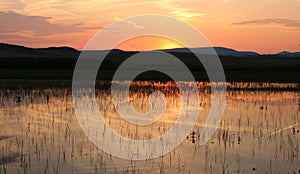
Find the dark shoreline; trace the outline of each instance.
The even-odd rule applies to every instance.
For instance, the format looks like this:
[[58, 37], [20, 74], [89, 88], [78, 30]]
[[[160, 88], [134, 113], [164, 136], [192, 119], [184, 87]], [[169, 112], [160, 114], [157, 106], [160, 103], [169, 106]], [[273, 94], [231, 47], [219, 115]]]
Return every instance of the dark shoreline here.
[[[240, 70], [234, 71], [225, 71], [226, 82], [260, 82], [295, 83], [300, 83], [300, 71], [244, 71]], [[0, 69], [0, 80], [62, 80], [72, 80], [73, 76], [74, 70], [70, 69]], [[156, 72], [147, 72], [149, 73], [144, 73], [138, 76], [137, 80], [143, 81], [148, 80], [161, 81], [163, 82], [173, 80], [166, 75]], [[114, 72], [113, 70], [104, 70], [98, 73], [97, 80], [109, 81], [112, 79]], [[205, 71], [191, 71], [197, 81], [209, 81], [209, 80]], [[181, 77], [180, 81], [185, 81], [185, 79]], [[123, 80], [128, 80], [126, 79], [120, 79]]]
[[[235, 57], [229, 56], [219, 56], [221, 62], [225, 73], [226, 81], [229, 82], [265, 82], [288, 83], [300, 83], [300, 57], [280, 57], [264, 55], [264, 56]], [[61, 55], [52, 57], [0, 57], [0, 79], [13, 79], [40, 80], [64, 80], [71, 81], [73, 77], [73, 73], [78, 59], [78, 54], [64, 56], [66, 57], [61, 57]], [[112, 78], [115, 72], [123, 62], [133, 55], [139, 52], [118, 52], [116, 53], [111, 53], [106, 56], [99, 68], [97, 80], [103, 80], [110, 81]], [[195, 55], [191, 53], [169, 53], [177, 58], [187, 66], [197, 81], [209, 81], [207, 74], [203, 65]], [[138, 76], [135, 80], [148, 80], [161, 81], [163, 82], [171, 80], [167, 75], [155, 71], [144, 73]], [[85, 60], [97, 63], [99, 61], [94, 58], [88, 58]], [[199, 55], [205, 59], [209, 59], [210, 55]], [[183, 76], [180, 80], [185, 81]]]

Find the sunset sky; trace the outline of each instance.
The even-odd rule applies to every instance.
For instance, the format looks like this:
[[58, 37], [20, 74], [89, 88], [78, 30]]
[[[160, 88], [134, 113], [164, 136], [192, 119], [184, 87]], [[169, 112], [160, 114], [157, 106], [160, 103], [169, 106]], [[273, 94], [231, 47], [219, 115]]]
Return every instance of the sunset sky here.
[[[190, 1], [168, 0], [147, 1], [133, 0], [50, 0], [0, 0], [0, 42], [23, 45], [31, 47], [66, 46], [70, 46], [78, 49], [82, 49], [89, 39], [98, 31], [104, 27], [112, 23], [131, 16], [143, 14], [158, 14], [171, 16], [188, 23], [196, 28], [203, 33], [214, 46], [220, 46], [227, 47], [242, 51], [255, 51], [261, 53], [276, 53], [282, 51], [300, 51], [300, 0], [206, 0]], [[124, 43], [121, 48], [129, 50], [141, 50], [165, 48], [170, 48], [180, 46], [166, 39], [152, 38], [144, 38], [140, 39], [132, 39], [130, 43]], [[148, 45], [144, 44], [147, 39], [149, 40]]]

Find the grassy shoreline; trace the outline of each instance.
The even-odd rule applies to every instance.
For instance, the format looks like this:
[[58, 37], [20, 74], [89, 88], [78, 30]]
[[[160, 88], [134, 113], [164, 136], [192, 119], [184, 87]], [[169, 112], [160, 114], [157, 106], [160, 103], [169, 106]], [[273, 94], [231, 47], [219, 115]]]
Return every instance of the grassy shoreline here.
[[[0, 79], [0, 90], [8, 89], [13, 90], [39, 89], [60, 88], [72, 89], [72, 80], [68, 80], [42, 79]], [[248, 91], [264, 90], [281, 91], [300, 91], [300, 83], [290, 82], [235, 82], [231, 82], [227, 81], [227, 90], [233, 91], [237, 90]], [[111, 81], [96, 80], [96, 89], [104, 90], [108, 90], [110, 87]], [[209, 89], [209, 82], [202, 81], [196, 82], [203, 85], [201, 88]], [[150, 84], [154, 84], [154, 81], [151, 81]]]
[[[268, 82], [291, 83], [300, 83], [300, 71], [290, 71], [292, 72], [286, 71], [245, 71], [238, 70], [234, 71], [225, 71], [226, 81], [231, 82]], [[22, 80], [22, 79], [27, 80], [72, 80], [74, 71], [71, 69], [11, 69], [0, 69], [0, 80], [13, 80], [17, 79]], [[171, 80], [166, 76], [159, 73], [146, 73], [138, 76], [138, 80], [145, 80], [166, 81]], [[98, 73], [97, 80], [110, 80], [114, 73], [114, 70], [104, 70]], [[192, 71], [194, 76], [197, 81], [208, 81], [207, 75], [205, 71]], [[185, 81], [185, 79], [183, 78], [179, 80]]]
[[[244, 57], [220, 56], [220, 60], [222, 64], [226, 77], [226, 81], [231, 82], [264, 82], [287, 83], [300, 83], [300, 58], [296, 57], [257, 56]], [[0, 80], [9, 79], [13, 80], [17, 79], [24, 80], [64, 80], [71, 81], [78, 57], [75, 55], [67, 57], [55, 57], [51, 58], [39, 57], [30, 57], [0, 58]], [[115, 72], [123, 62], [136, 53], [134, 52], [123, 52], [119, 53], [112, 53], [106, 56], [99, 69], [97, 80], [111, 80]], [[209, 81], [204, 67], [195, 55], [190, 53], [171, 53], [187, 66], [197, 81]], [[138, 76], [135, 80], [142, 80], [167, 81], [171, 80], [169, 76], [156, 72], [147, 72]], [[85, 60], [97, 63], [99, 61], [94, 58], [88, 58]], [[201, 55], [207, 60], [211, 57], [207, 55]], [[185, 81], [185, 77], [182, 76], [180, 80]]]

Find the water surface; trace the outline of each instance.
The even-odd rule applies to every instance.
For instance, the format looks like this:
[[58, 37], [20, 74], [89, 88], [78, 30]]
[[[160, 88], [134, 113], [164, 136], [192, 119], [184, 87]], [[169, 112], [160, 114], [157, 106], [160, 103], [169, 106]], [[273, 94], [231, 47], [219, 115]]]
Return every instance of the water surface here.
[[[300, 96], [298, 84], [252, 83], [228, 83], [227, 99], [225, 111], [221, 124], [209, 142], [201, 147], [197, 143], [197, 135], [200, 134], [210, 109], [210, 94], [209, 83], [199, 82], [200, 111], [197, 123], [194, 127], [195, 139], [189, 134], [182, 144], [167, 154], [161, 157], [144, 161], [123, 160], [112, 156], [97, 148], [84, 134], [77, 121], [73, 107], [71, 89], [54, 87], [53, 88], [13, 89], [0, 89], [0, 173], [253, 173], [300, 173], [300, 153]], [[102, 113], [107, 124], [120, 135], [133, 139], [149, 139], [163, 134], [170, 129], [176, 120], [181, 103], [180, 94], [174, 83], [137, 82], [132, 87], [130, 98], [133, 107], [140, 112], [147, 112], [150, 108], [148, 101], [149, 94], [155, 90], [159, 90], [165, 93], [168, 105], [166, 111], [161, 119], [150, 126], [140, 127], [131, 124], [120, 118], [111, 102], [110, 91], [103, 88], [96, 90], [96, 98], [100, 112]], [[188, 86], [184, 92], [190, 94]], [[120, 85], [126, 85], [126, 82], [120, 82]], [[187, 87], [188, 83], [182, 82]], [[20, 96], [20, 102], [17, 101]]]

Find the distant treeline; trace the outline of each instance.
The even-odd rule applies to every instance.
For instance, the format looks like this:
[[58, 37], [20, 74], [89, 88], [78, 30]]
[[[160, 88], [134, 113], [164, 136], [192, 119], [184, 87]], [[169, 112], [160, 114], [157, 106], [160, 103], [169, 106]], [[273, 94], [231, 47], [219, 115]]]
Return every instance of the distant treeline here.
[[[267, 56], [247, 57], [243, 57], [222, 56], [220, 59], [222, 63], [223, 67], [225, 71], [290, 71], [288, 72], [300, 71], [300, 58], [282, 57]], [[12, 57], [6, 58], [4, 57], [0, 58], [0, 68], [11, 69], [9, 68], [18, 69], [74, 69], [78, 58], [78, 56], [70, 56], [66, 57]], [[129, 57], [137, 53], [138, 52], [125, 52], [121, 53], [117, 53], [109, 54], [102, 63], [101, 68], [108, 69], [114, 69], [118, 67], [121, 63]], [[200, 63], [193, 53], [170, 53], [178, 58], [184, 63], [193, 71], [204, 71], [201, 61]]]
[[[300, 82], [300, 58], [266, 56], [238, 57], [222, 56], [220, 59], [226, 74], [226, 78], [231, 81], [283, 81]], [[79, 55], [51, 57], [7, 57], [0, 57], [0, 78], [5, 79], [37, 79], [41, 78], [46, 79], [72, 79], [73, 70], [74, 70]], [[99, 69], [103, 73], [97, 77], [100, 79], [111, 79], [116, 69], [128, 58], [139, 52], [118, 52], [109, 54], [102, 63]], [[195, 55], [191, 53], [170, 53], [181, 60], [192, 72], [197, 80], [207, 80], [207, 76], [204, 68], [201, 62], [197, 59]], [[146, 73], [141, 79], [168, 79], [168, 77], [157, 72]], [[87, 61], [94, 61], [94, 59], [87, 58]], [[206, 55], [199, 55], [208, 58], [210, 57]], [[36, 73], [42, 74], [38, 77]]]
[[71, 57], [65, 58], [55, 58], [35, 57], [14, 57], [12, 58], [0, 58], [0, 68], [17, 69], [51, 69], [55, 68], [60, 69], [73, 69], [75, 66], [77, 60], [78, 59], [74, 57], [70, 58]]

